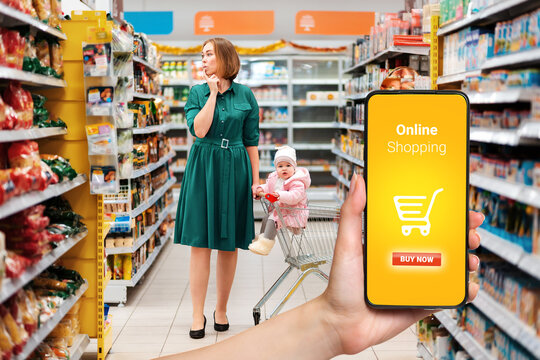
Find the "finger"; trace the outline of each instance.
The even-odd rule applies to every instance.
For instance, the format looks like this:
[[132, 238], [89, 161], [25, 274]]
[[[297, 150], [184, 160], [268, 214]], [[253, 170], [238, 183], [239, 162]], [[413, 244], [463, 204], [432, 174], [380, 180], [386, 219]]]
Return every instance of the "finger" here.
[[469, 259], [468, 263], [469, 265], [468, 267], [470, 272], [475, 272], [478, 270], [480, 262], [479, 257], [473, 254], [469, 254]]
[[202, 75], [203, 73], [203, 77], [205, 81], [208, 81], [209, 77], [208, 79], [208, 75], [207, 75], [205, 70], [203, 70]]
[[476, 297], [478, 293], [480, 287], [479, 284], [472, 282], [470, 282], [468, 286], [468, 295], [469, 293], [468, 301], [469, 303], [473, 301]]
[[473, 211], [469, 211], [469, 229], [475, 229], [480, 226], [483, 222], [485, 218], [485, 217], [482, 213]]
[[470, 231], [469, 229], [469, 241], [468, 245], [469, 249], [477, 249], [480, 245], [481, 240], [480, 236], [476, 230], [475, 229], [471, 229]]

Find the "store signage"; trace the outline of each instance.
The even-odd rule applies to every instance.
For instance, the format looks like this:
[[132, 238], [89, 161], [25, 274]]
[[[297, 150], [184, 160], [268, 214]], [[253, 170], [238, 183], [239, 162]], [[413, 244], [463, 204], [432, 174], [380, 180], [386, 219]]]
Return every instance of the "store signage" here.
[[296, 15], [296, 34], [327, 35], [370, 35], [370, 27], [374, 25], [375, 16], [373, 12], [345, 11], [299, 11]]
[[274, 30], [274, 11], [203, 11], [195, 13], [194, 26], [194, 35], [260, 35], [271, 34]]
[[468, 99], [463, 93], [456, 91], [412, 91], [383, 91], [371, 92], [365, 101], [365, 166], [367, 199], [365, 232], [366, 256], [366, 288], [368, 301], [372, 306], [419, 307], [458, 307], [466, 300], [467, 276], [468, 161]]
[[124, 11], [124, 17], [126, 21], [132, 24], [136, 32], [144, 33], [148, 35], [167, 35], [172, 33], [173, 29], [173, 11]]

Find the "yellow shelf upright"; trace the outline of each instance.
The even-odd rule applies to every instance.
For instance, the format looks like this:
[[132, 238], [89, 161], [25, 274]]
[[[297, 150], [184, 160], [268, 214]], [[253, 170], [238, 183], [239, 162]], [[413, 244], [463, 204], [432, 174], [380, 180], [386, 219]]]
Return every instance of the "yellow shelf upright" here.
[[437, 83], [437, 79], [439, 76], [442, 69], [442, 60], [443, 38], [439, 39], [437, 34], [439, 27], [439, 16], [434, 14], [431, 18], [430, 48], [430, 67], [431, 89], [436, 90], [438, 89]]

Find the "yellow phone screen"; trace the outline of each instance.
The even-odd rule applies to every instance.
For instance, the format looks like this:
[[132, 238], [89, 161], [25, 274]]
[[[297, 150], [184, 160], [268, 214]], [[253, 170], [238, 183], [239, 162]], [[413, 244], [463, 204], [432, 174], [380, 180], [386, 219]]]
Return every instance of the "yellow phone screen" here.
[[455, 307], [463, 304], [467, 295], [468, 160], [468, 100], [464, 94], [458, 92], [428, 91], [401, 91], [397, 92], [374, 92], [366, 100], [366, 175], [367, 197], [365, 237], [366, 253], [366, 300], [371, 306], [390, 307]]

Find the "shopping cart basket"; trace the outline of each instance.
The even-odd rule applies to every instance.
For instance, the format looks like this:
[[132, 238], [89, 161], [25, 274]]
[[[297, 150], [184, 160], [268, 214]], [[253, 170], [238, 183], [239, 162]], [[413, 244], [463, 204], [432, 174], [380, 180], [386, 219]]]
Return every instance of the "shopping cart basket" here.
[[[301, 271], [298, 277], [270, 314], [269, 319], [279, 312], [309, 274], [313, 273], [323, 280], [328, 282], [328, 275], [319, 268], [319, 265], [332, 262], [340, 215], [340, 209], [333, 207], [314, 206], [308, 205], [308, 208], [296, 208], [280, 207], [273, 197], [267, 194], [267, 198], [261, 200], [266, 215], [276, 210], [281, 224], [285, 224], [282, 213], [286, 212], [288, 217], [292, 215], [299, 224], [298, 231], [291, 231], [284, 225], [278, 230], [277, 235], [284, 257], [288, 267], [265, 294], [253, 309], [253, 314], [255, 325], [260, 322], [261, 314], [261, 308], [270, 298], [277, 289], [295, 268]], [[300, 219], [305, 218], [307, 213], [307, 223], [305, 227], [300, 226]]]
[[409, 236], [412, 232], [412, 228], [418, 228], [423, 236], [429, 236], [431, 224], [429, 220], [429, 216], [435, 199], [439, 192], [443, 191], [443, 187], [434, 192], [430, 202], [425, 216], [417, 216], [421, 214], [421, 210], [404, 210], [408, 208], [421, 208], [425, 206], [426, 196], [394, 196], [394, 202], [400, 220], [410, 224], [408, 225], [402, 225], [402, 235]]

